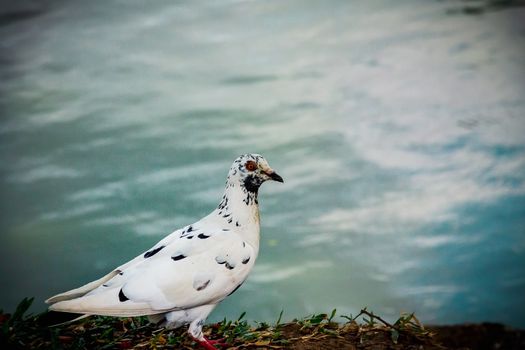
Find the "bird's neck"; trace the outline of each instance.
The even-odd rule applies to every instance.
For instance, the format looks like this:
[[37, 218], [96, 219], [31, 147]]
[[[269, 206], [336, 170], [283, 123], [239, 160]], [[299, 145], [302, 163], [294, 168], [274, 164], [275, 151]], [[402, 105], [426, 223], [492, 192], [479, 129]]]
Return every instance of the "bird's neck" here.
[[246, 242], [250, 244], [257, 250], [259, 246], [259, 234], [260, 230], [259, 209], [257, 197], [257, 190], [253, 191], [249, 191], [243, 185], [228, 182], [225, 189], [222, 199], [217, 208], [214, 212], [225, 225], [234, 232], [240, 234]]

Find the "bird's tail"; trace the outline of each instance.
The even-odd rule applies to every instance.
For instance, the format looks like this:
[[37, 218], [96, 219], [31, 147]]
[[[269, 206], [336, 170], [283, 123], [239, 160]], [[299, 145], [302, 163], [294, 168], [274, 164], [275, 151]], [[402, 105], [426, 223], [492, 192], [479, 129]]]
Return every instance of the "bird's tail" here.
[[114, 270], [103, 277], [97, 280], [75, 289], [65, 292], [56, 295], [44, 301], [48, 304], [54, 304], [61, 301], [69, 300], [84, 296], [86, 294], [95, 289], [112, 278], [119, 273], [119, 270]]
[[92, 316], [89, 314], [85, 314], [70, 320], [63, 322], [50, 325], [50, 327], [54, 327], [66, 325], [73, 323], [80, 320]]

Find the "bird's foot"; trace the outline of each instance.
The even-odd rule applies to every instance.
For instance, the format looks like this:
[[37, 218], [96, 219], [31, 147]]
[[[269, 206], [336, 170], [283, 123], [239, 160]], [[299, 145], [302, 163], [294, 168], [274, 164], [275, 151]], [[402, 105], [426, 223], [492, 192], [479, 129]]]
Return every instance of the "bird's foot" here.
[[225, 342], [225, 338], [221, 338], [219, 339], [213, 340], [209, 340], [207, 341], [214, 345], [225, 347], [230, 345]]
[[223, 338], [215, 340], [209, 340], [205, 338], [202, 340], [195, 339], [201, 346], [207, 350], [217, 350], [216, 346], [223, 347], [227, 347], [230, 345], [226, 343], [225, 344], [225, 339]]

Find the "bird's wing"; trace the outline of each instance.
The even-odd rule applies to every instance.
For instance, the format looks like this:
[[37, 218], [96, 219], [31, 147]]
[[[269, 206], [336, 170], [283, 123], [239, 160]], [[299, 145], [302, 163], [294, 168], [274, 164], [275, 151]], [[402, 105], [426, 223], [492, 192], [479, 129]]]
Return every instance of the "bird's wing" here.
[[[94, 290], [113, 278], [124, 270], [141, 263], [144, 259], [144, 254], [142, 254], [113, 270], [101, 278], [97, 280], [88, 283], [82, 286], [56, 295], [49, 298], [45, 301], [48, 304], [54, 304], [60, 301], [70, 300], [81, 297]], [[180, 234], [182, 230], [177, 230], [167, 236], [154, 246], [167, 246], [175, 240], [180, 238]]]
[[[83, 296], [69, 300], [57, 299], [50, 300], [61, 300], [50, 306], [50, 310], [116, 316], [133, 316], [153, 314], [172, 310], [185, 309], [207, 304], [217, 303], [233, 292], [245, 280], [255, 261], [256, 251], [238, 235], [232, 232], [203, 225], [202, 227], [190, 226], [167, 237], [151, 249], [97, 281], [100, 285]], [[85, 286], [93, 286], [94, 282]], [[75, 295], [72, 290], [69, 295]]]

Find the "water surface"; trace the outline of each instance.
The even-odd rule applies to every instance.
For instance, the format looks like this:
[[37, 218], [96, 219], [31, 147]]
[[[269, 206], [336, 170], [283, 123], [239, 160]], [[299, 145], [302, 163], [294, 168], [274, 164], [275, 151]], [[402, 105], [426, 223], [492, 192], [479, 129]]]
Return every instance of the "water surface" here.
[[425, 1], [367, 2], [223, 1], [219, 3], [114, 1], [25, 3], [0, 22], [0, 162], [0, 257], [0, 301], [10, 311], [23, 296], [36, 296], [35, 312], [44, 310], [44, 298], [90, 281], [152, 246], [166, 234], [207, 214], [218, 204], [229, 165], [240, 153], [261, 152], [285, 179], [285, 184], [265, 184], [261, 190], [262, 245], [255, 270], [240, 290], [220, 305], [210, 318], [236, 317], [244, 310], [250, 320], [274, 321], [282, 309], [286, 319], [338, 308], [338, 314], [351, 314], [366, 306], [392, 320], [402, 311], [415, 312], [424, 322], [439, 323], [495, 321], [525, 327], [525, 98], [525, 11], [520, 8], [492, 11], [472, 17], [455, 10], [462, 4], [452, 1]]

